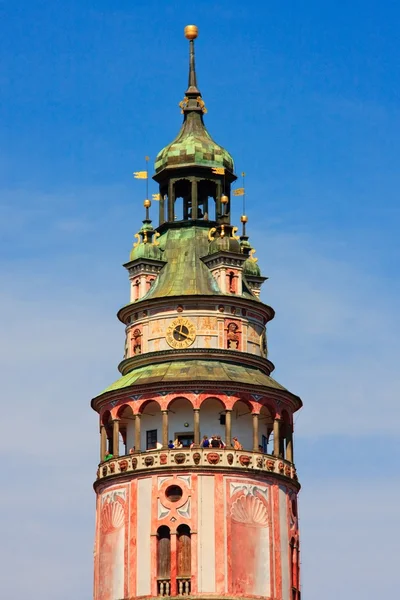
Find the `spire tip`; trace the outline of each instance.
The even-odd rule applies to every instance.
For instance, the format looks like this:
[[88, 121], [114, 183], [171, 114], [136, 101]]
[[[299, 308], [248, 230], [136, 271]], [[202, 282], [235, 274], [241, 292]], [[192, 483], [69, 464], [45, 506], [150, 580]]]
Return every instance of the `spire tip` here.
[[195, 25], [187, 25], [184, 29], [184, 33], [185, 37], [189, 40], [193, 40], [197, 38], [198, 36], [198, 27]]

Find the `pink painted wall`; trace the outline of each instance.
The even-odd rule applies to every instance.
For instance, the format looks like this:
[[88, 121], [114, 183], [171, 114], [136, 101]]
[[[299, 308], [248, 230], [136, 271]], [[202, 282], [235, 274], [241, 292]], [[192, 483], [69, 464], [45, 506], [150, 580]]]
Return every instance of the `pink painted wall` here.
[[[297, 515], [295, 490], [278, 484], [273, 477], [261, 479], [246, 474], [233, 476], [215, 472], [205, 471], [201, 473], [181, 472], [162, 476], [145, 474], [120, 484], [105, 485], [99, 493], [95, 559], [95, 600], [119, 600], [141, 596], [157, 595], [157, 575], [156, 570], [157, 528], [165, 524], [171, 529], [171, 591], [176, 594], [176, 537], [175, 532], [180, 524], [187, 524], [192, 530], [192, 566], [191, 593], [199, 596], [213, 594], [221, 596], [262, 597], [270, 599], [289, 598], [293, 572], [289, 542], [294, 538], [298, 541]], [[179, 502], [171, 502], [166, 496], [165, 491], [172, 484], [181, 486], [183, 494]]]

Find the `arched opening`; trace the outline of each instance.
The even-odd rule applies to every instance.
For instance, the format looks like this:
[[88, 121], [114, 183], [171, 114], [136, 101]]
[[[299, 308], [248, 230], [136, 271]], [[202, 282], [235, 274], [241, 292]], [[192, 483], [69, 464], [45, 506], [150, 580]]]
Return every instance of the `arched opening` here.
[[132, 284], [132, 299], [133, 301], [137, 301], [139, 299], [140, 293], [140, 281], [139, 279], [135, 279]]
[[273, 418], [271, 410], [267, 406], [262, 406], [260, 411], [259, 420], [259, 450], [264, 453], [268, 453], [272, 454], [272, 440], [271, 438], [273, 430]]
[[175, 193], [174, 208], [174, 220], [188, 220], [189, 218], [193, 218], [191, 214], [191, 182], [186, 179], [182, 179], [175, 182], [174, 189]]
[[232, 444], [235, 448], [235, 437], [244, 450], [253, 450], [253, 427], [252, 406], [241, 400], [239, 400], [233, 405], [232, 418]]
[[198, 193], [198, 206], [201, 210], [205, 220], [216, 220], [216, 201], [217, 187], [215, 182], [208, 180], [200, 180], [197, 185]]
[[171, 539], [169, 526], [160, 526], [157, 531], [157, 572], [158, 594], [162, 596], [166, 596], [170, 595], [171, 558]]
[[219, 437], [225, 446], [225, 417], [226, 409], [222, 402], [216, 398], [208, 398], [200, 405], [200, 443], [202, 446], [206, 435], [206, 437], [210, 444], [213, 436], [217, 438]]
[[[101, 421], [103, 428], [104, 426], [106, 441], [105, 448], [103, 448], [105, 454], [113, 454], [113, 426], [110, 411], [105, 411], [102, 417]], [[104, 455], [101, 459], [104, 460]]]
[[237, 285], [236, 287], [237, 278], [234, 272], [233, 271], [229, 271], [228, 274], [228, 289], [229, 293], [234, 294], [238, 293], [237, 292]]
[[182, 445], [182, 447], [188, 448], [194, 443], [194, 430], [193, 407], [190, 401], [185, 398], [175, 398], [170, 404], [168, 408], [168, 442], [172, 441], [175, 447]]
[[162, 440], [161, 436], [162, 428], [162, 418], [160, 405], [155, 401], [149, 401], [144, 407], [141, 412], [141, 450], [152, 450], [162, 448]]
[[288, 442], [291, 438], [291, 427], [290, 418], [286, 410], [283, 410], [281, 414], [280, 434], [279, 445], [279, 455], [283, 458], [287, 458], [287, 452]]
[[128, 404], [120, 408], [118, 412], [118, 416], [120, 420], [119, 424], [120, 442], [119, 453], [120, 455], [129, 454], [129, 452], [135, 450], [135, 444], [134, 440], [135, 436], [135, 420], [132, 408]]
[[290, 551], [290, 565], [291, 573], [290, 571], [291, 582], [292, 600], [300, 600], [299, 581], [299, 547], [294, 538], [292, 538], [289, 545]]
[[190, 592], [191, 564], [191, 531], [189, 525], [183, 524], [177, 528], [177, 590], [179, 595], [188, 595]]

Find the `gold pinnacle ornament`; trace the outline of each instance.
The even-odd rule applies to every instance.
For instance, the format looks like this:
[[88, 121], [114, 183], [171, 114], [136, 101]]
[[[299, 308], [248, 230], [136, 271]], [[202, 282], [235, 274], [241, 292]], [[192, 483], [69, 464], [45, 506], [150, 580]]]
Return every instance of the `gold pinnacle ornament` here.
[[187, 25], [184, 29], [184, 33], [185, 37], [189, 40], [193, 40], [197, 38], [198, 36], [198, 27], [194, 25]]

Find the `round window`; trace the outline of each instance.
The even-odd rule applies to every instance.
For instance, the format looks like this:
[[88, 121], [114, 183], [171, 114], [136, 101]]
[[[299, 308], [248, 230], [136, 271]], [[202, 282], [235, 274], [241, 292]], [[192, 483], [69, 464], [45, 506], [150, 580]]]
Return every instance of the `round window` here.
[[165, 493], [168, 500], [172, 502], [176, 502], [180, 500], [182, 498], [183, 492], [181, 488], [177, 485], [172, 485], [167, 488]]

